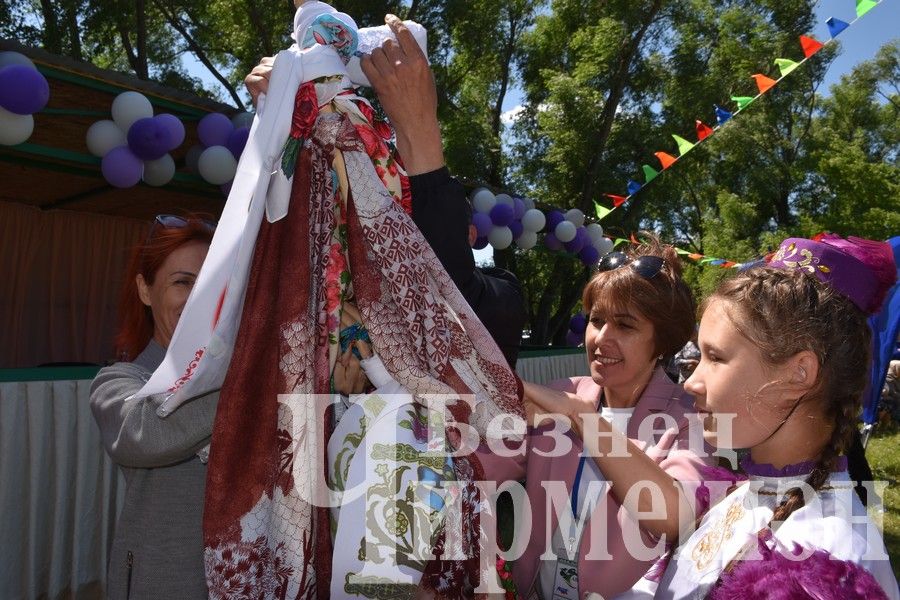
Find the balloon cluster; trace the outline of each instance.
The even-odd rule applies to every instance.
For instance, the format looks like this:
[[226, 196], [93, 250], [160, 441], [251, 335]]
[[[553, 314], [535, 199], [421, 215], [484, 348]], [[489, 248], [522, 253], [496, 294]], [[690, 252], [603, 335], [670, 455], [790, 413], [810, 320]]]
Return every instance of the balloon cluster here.
[[543, 213], [534, 207], [533, 201], [501, 193], [496, 195], [486, 188], [475, 189], [470, 197], [473, 208], [472, 223], [476, 228], [478, 237], [474, 246], [477, 250], [486, 247], [488, 243], [498, 250], [506, 249], [515, 241], [517, 247], [524, 250], [532, 248], [537, 242], [537, 232], [544, 228], [545, 221]]
[[0, 145], [16, 145], [25, 142], [32, 134], [34, 127], [33, 114], [43, 109], [49, 100], [49, 85], [46, 79], [37, 69], [31, 60], [19, 53], [8, 51], [0, 53]]
[[209, 113], [198, 122], [197, 131], [200, 144], [189, 149], [186, 159], [188, 169], [197, 173], [210, 184], [221, 186], [226, 195], [230, 183], [234, 177], [238, 161], [247, 141], [253, 116], [248, 113], [240, 113], [231, 119], [221, 113]]
[[565, 251], [577, 256], [586, 266], [595, 266], [599, 258], [612, 250], [613, 242], [604, 236], [602, 227], [597, 223], [585, 225], [585, 216], [578, 208], [564, 212], [554, 209], [545, 214], [535, 207], [533, 201], [501, 193], [496, 195], [484, 187], [473, 190], [470, 199], [473, 209], [472, 222], [478, 234], [474, 248], [481, 249], [489, 244], [499, 250], [507, 248], [515, 241], [517, 247], [525, 251], [536, 245], [538, 232], [546, 231], [544, 243], [552, 251]]
[[613, 247], [613, 242], [604, 236], [602, 227], [597, 222], [585, 226], [585, 216], [581, 210], [573, 208], [564, 213], [555, 209], [548, 212], [547, 217], [547, 234], [544, 241], [546, 247], [554, 251], [563, 251], [576, 255], [587, 267], [596, 265], [600, 257], [611, 251]]
[[116, 187], [128, 189], [142, 180], [150, 186], [163, 186], [171, 180], [175, 172], [175, 161], [169, 153], [183, 143], [186, 131], [180, 120], [173, 115], [165, 113], [154, 116], [152, 104], [144, 95], [133, 91], [120, 93], [114, 100], [111, 108], [112, 120], [103, 120], [93, 123], [86, 133], [86, 143], [89, 151], [94, 155], [102, 158], [101, 171], [107, 182]]
[[579, 312], [572, 316], [570, 320], [568, 329], [565, 340], [567, 346], [577, 347], [583, 344], [587, 323], [587, 318], [583, 313]]

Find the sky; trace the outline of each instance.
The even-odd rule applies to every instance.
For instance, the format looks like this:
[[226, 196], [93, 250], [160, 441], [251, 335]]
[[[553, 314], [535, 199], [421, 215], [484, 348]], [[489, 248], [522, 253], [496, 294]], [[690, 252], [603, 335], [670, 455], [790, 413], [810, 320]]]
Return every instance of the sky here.
[[[820, 92], [827, 94], [831, 85], [838, 82], [843, 74], [849, 73], [856, 64], [874, 57], [879, 48], [891, 40], [900, 38], [900, 0], [882, 0], [878, 5], [838, 36], [841, 47], [841, 52], [831, 65], [826, 75], [825, 85]], [[817, 5], [818, 26], [811, 32], [813, 38], [823, 42], [829, 40], [830, 36], [825, 22], [830, 16], [851, 23], [855, 18], [855, 0], [820, 0]], [[219, 84], [202, 65], [186, 56], [185, 65], [191, 74], [202, 79], [207, 86], [216, 90]], [[506, 115], [513, 114], [522, 101], [521, 91], [513, 86], [505, 99], [503, 106]], [[475, 252], [476, 262], [480, 264], [492, 261], [491, 246]], [[797, 55], [784, 58], [803, 58], [798, 44]], [[228, 97], [222, 92], [223, 98]]]

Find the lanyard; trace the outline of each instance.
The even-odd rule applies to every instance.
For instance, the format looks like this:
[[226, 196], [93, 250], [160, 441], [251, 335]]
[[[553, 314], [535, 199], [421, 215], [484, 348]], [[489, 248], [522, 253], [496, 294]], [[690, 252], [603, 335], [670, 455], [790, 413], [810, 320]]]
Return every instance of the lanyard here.
[[[577, 469], [575, 478], [573, 484], [571, 499], [571, 505], [573, 517], [577, 520], [578, 514], [577, 508], [578, 504], [578, 498], [581, 480], [587, 457], [584, 454], [584, 445], [582, 451], [582, 455], [579, 460], [579, 464]], [[602, 390], [597, 405], [597, 410], [600, 410], [604, 397]]]

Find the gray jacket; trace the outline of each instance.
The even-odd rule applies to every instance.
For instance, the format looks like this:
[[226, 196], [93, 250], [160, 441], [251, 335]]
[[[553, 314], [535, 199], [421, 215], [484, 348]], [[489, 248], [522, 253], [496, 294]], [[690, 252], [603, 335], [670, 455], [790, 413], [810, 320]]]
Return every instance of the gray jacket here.
[[100, 370], [91, 387], [91, 408], [99, 426], [106, 451], [122, 469], [126, 481], [125, 502], [116, 527], [108, 571], [107, 593], [109, 599], [195, 599], [208, 597], [204, 573], [202, 526], [206, 470], [196, 453], [209, 442], [219, 394], [215, 392], [193, 399], [164, 419], [157, 416], [156, 411], [162, 400], [162, 396], [128, 399], [141, 388], [164, 358], [165, 350], [152, 340], [134, 363], [117, 363]]

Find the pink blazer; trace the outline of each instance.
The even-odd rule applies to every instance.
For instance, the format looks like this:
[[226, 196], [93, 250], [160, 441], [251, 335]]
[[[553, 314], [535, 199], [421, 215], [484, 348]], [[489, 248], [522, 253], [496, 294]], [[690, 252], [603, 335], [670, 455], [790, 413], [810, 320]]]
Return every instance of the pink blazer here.
[[[513, 576], [519, 594], [526, 598], [535, 583], [539, 568], [539, 556], [547, 550], [552, 535], [558, 525], [557, 513], [550, 506], [542, 481], [564, 481], [569, 494], [572, 490], [582, 448], [581, 440], [571, 432], [566, 434], [572, 441], [572, 450], [559, 458], [542, 456], [534, 451], [550, 452], [555, 446], [555, 440], [545, 433], [552, 427], [529, 428], [524, 444], [528, 444], [525, 455], [511, 458], [497, 456], [483, 445], [478, 451], [486, 479], [499, 482], [524, 479], [532, 511], [531, 535], [523, 555], [513, 565]], [[668, 378], [662, 368], [657, 368], [637, 404], [628, 426], [627, 437], [649, 455], [672, 477], [683, 482], [701, 481], [700, 470], [712, 461], [688, 450], [688, 428], [686, 414], [694, 412], [692, 397]], [[622, 532], [624, 523], [634, 521], [609, 492], [606, 501], [598, 503], [589, 519], [606, 519], [605, 529], [599, 522], [593, 525], [601, 535], [606, 535], [606, 550], [613, 559], [599, 560], [586, 558], [591, 549], [590, 522], [585, 524], [579, 556], [579, 591], [583, 594], [593, 592], [609, 598], [628, 590], [646, 573], [657, 559], [646, 561], [635, 559], [627, 550]], [[549, 387], [578, 394], [582, 398], [599, 398], [601, 389], [589, 376], [554, 381]], [[639, 426], [644, 419], [666, 412], [679, 425], [663, 431], [664, 423], [657, 418], [655, 443], [648, 449], [646, 443], [638, 439]], [[658, 541], [642, 530], [643, 541], [646, 547], [653, 547]], [[708, 455], [710, 450], [707, 446], [703, 452]]]

